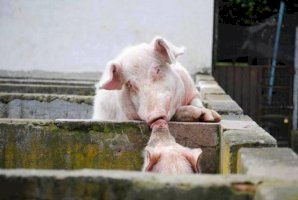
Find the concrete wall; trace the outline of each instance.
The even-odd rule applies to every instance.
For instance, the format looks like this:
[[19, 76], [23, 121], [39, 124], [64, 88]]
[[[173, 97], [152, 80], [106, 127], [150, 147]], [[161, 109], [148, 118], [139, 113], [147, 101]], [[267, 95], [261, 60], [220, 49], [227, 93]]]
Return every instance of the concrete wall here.
[[181, 60], [191, 72], [198, 71], [198, 68], [210, 68], [212, 56], [213, 18], [213, 0], [187, 0], [183, 1], [175, 0], [152, 0], [148, 1], [128, 0], [119, 1], [115, 0], [89, 0], [85, 1], [49, 0], [40, 1], [36, 0], [18, 0], [12, 1], [0, 0], [0, 69], [19, 70], [30, 70], [34, 69], [54, 71], [102, 71], [105, 63], [119, 53], [123, 47], [141, 42], [148, 42], [156, 35], [161, 35], [178, 45], [183, 45], [187, 48], [187, 52]]

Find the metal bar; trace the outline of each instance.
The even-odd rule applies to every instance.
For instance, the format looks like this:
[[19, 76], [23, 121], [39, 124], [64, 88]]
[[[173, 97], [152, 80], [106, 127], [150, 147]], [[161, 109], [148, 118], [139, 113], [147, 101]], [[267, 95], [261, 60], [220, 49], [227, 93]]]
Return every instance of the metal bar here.
[[296, 28], [295, 51], [295, 59], [294, 63], [295, 67], [294, 83], [293, 96], [293, 107], [294, 105], [293, 114], [293, 118], [292, 116], [293, 121], [292, 122], [294, 131], [295, 130], [297, 130], [298, 126], [298, 25]]
[[272, 102], [273, 84], [274, 86], [275, 71], [277, 55], [279, 46], [279, 42], [280, 38], [281, 28], [284, 12], [285, 8], [285, 4], [284, 1], [281, 1], [279, 10], [277, 27], [274, 44], [273, 50], [273, 54], [271, 66], [270, 72], [269, 83], [268, 101], [268, 103], [270, 106]]

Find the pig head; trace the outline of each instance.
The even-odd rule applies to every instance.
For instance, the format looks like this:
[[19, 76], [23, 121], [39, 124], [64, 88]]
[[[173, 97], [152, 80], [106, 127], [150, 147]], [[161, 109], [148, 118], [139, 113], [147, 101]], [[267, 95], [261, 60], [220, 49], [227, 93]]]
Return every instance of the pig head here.
[[[156, 37], [150, 44], [145, 43], [124, 49], [120, 55], [108, 63], [100, 81], [97, 85], [94, 107], [93, 119], [100, 120], [115, 120], [119, 121], [128, 120], [144, 120], [150, 125], [159, 119], [167, 121], [171, 120], [175, 114], [175, 120], [180, 121], [191, 119], [184, 114], [197, 117], [191, 121], [216, 121], [220, 120], [220, 116], [214, 111], [204, 108], [197, 90], [190, 76], [184, 67], [176, 61], [176, 58], [184, 53], [184, 48], [175, 46], [161, 37]], [[199, 108], [199, 112], [193, 113], [193, 108], [188, 106], [192, 106]]]
[[192, 149], [187, 148], [182, 146], [175, 142], [174, 137], [170, 134], [168, 126], [165, 120], [160, 119], [152, 124], [152, 132], [148, 143], [145, 149], [144, 154], [144, 163], [142, 171], [149, 172], [154, 172], [168, 175], [179, 174], [185, 174], [200, 173], [200, 163], [199, 165], [200, 156], [202, 152], [200, 148]]

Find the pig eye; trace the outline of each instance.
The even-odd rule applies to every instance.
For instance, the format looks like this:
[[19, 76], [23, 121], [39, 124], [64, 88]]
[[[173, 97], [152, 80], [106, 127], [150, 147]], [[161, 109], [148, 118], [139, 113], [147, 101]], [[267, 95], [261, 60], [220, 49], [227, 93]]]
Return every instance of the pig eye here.
[[136, 85], [130, 81], [129, 80], [126, 84], [127, 88], [131, 91], [133, 92], [137, 92], [138, 89]]
[[165, 74], [161, 69], [160, 66], [153, 66], [151, 69], [151, 76], [154, 82], [155, 81], [160, 80], [164, 78]]

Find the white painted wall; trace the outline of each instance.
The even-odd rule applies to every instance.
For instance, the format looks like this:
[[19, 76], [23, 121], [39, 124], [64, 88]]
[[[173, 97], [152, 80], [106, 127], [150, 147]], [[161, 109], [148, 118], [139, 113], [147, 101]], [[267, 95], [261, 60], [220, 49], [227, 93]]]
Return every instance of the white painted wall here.
[[73, 72], [80, 71], [102, 71], [107, 61], [117, 55], [124, 46], [150, 41], [156, 35], [160, 35], [177, 45], [183, 45], [188, 49], [181, 61], [192, 73], [202, 68], [211, 67], [212, 53], [213, 23], [213, 0], [118, 0], [0, 0], [0, 69], [17, 70], [28, 70], [37, 69], [41, 70]]

